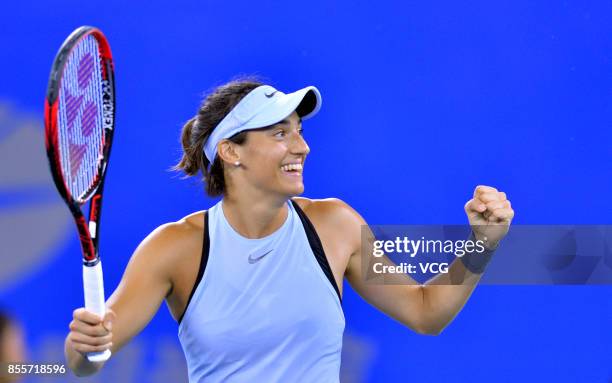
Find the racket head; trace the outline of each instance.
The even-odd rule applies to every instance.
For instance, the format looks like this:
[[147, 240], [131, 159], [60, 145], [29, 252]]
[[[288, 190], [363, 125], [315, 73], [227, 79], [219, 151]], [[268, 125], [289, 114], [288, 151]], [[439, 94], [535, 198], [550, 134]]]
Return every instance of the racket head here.
[[101, 31], [94, 27], [84, 26], [77, 29], [64, 41], [53, 62], [47, 90], [45, 106], [45, 121], [46, 149], [52, 174], [58, 191], [74, 212], [91, 198], [103, 181], [110, 152], [114, 127], [115, 113], [115, 96], [113, 63], [110, 45]]

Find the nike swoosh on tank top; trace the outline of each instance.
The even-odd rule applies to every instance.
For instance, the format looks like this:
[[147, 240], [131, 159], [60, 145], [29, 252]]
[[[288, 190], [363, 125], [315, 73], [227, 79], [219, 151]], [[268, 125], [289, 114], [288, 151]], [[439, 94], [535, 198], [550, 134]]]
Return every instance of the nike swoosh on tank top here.
[[190, 383], [213, 382], [339, 382], [339, 375], [343, 334], [345, 321], [337, 286], [317, 235], [312, 224], [294, 201], [289, 201], [286, 221], [277, 231], [263, 238], [249, 239], [240, 235], [230, 226], [223, 213], [221, 201], [209, 209], [205, 217], [205, 235], [203, 255], [196, 284], [179, 325], [179, 338], [187, 360]]

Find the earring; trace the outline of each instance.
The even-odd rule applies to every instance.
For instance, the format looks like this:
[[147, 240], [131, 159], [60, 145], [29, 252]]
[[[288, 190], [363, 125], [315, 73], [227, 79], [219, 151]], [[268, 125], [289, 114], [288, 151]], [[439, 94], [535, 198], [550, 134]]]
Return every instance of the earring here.
[[235, 167], [239, 167], [240, 165], [240, 161], [235, 161], [234, 165]]

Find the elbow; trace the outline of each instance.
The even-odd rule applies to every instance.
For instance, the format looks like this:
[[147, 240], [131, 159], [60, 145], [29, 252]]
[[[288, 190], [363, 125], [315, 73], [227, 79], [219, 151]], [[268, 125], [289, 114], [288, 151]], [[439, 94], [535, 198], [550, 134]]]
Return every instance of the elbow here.
[[416, 332], [421, 335], [436, 336], [440, 335], [443, 329], [444, 328], [437, 328], [430, 327], [426, 328], [421, 328], [415, 329]]
[[450, 324], [454, 316], [448, 316], [446, 310], [439, 308], [438, 305], [432, 305], [431, 300], [428, 295], [426, 289], [422, 287], [422, 305], [420, 310], [415, 318], [417, 322], [414, 329], [419, 334], [423, 335], [436, 336], [440, 335], [445, 328]]
[[436, 336], [440, 335], [445, 328], [446, 328], [446, 324], [442, 324], [429, 322], [424, 322], [412, 327], [415, 332], [421, 335]]

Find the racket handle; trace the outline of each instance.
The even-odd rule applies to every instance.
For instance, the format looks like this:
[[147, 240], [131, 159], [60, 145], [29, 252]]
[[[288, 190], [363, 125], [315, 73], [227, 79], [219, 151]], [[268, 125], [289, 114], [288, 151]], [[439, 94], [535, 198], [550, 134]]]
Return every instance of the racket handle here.
[[[96, 265], [92, 266], [83, 265], [83, 278], [84, 286], [85, 306], [86, 310], [103, 317], [105, 313], [105, 302], [104, 295], [103, 278], [101, 260]], [[91, 362], [102, 362], [108, 360], [111, 355], [111, 350], [104, 350], [106, 351], [87, 353], [87, 359]]]

